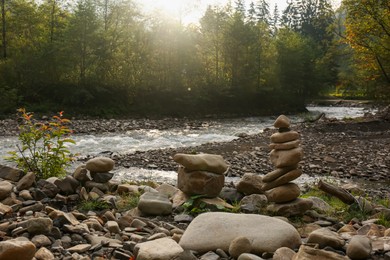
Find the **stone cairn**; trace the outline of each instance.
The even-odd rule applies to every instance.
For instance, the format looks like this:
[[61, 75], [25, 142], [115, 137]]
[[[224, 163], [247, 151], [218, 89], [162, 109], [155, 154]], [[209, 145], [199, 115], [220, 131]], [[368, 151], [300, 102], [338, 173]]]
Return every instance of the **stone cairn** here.
[[[306, 201], [301, 199], [297, 199], [300, 194], [300, 189], [297, 184], [291, 182], [302, 175], [302, 171], [299, 167], [299, 163], [303, 158], [303, 151], [300, 146], [299, 133], [290, 129], [290, 120], [285, 116], [281, 114], [274, 123], [274, 127], [279, 131], [271, 135], [271, 143], [269, 146], [272, 150], [270, 153], [270, 159], [272, 163], [276, 168], [275, 170], [265, 175], [262, 179], [263, 182], [262, 189], [265, 193], [269, 202], [274, 202], [277, 206], [275, 207], [279, 208], [284, 204], [288, 204], [295, 208], [300, 206], [305, 207], [298, 212], [305, 211], [311, 207], [310, 203], [306, 203]], [[290, 208], [288, 212], [292, 213]]]
[[173, 160], [181, 165], [178, 170], [177, 187], [184, 193], [190, 196], [195, 195], [203, 195], [207, 197], [213, 198], [218, 196], [224, 186], [225, 177], [228, 167], [222, 156], [211, 154], [196, 154], [198, 155], [183, 154], [178, 154], [174, 155]]

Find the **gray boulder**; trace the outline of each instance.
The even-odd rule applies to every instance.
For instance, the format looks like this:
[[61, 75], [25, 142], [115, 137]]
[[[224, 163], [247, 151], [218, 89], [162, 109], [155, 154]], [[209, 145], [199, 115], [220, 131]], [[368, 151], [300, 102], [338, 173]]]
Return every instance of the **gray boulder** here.
[[297, 248], [301, 243], [300, 235], [294, 227], [288, 223], [280, 219], [262, 215], [250, 214], [238, 214], [218, 212], [212, 212], [199, 215], [192, 221], [185, 231], [179, 243], [185, 250], [193, 250], [202, 253], [213, 251], [217, 249], [221, 249], [227, 252], [232, 241], [240, 236], [244, 236], [248, 238], [252, 245], [252, 253], [256, 254], [260, 254], [264, 252], [273, 252], [281, 247]]

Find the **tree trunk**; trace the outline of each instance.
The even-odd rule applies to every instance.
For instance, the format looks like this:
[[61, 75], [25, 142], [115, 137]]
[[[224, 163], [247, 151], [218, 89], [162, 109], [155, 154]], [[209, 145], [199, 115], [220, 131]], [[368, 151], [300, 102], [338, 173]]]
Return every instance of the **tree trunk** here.
[[344, 189], [334, 186], [321, 180], [320, 180], [318, 184], [318, 188], [323, 191], [338, 198], [343, 202], [349, 205], [354, 203], [356, 201], [354, 197], [354, 196]]
[[2, 25], [2, 38], [3, 54], [3, 58], [6, 59], [7, 57], [7, 50], [6, 33], [6, 25], [5, 8], [5, 0], [1, 0], [1, 7]]

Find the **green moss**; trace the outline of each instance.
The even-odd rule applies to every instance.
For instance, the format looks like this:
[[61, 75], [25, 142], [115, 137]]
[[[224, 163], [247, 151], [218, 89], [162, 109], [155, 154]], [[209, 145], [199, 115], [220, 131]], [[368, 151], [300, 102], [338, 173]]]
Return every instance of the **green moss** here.
[[109, 203], [105, 201], [93, 200], [86, 200], [88, 201], [84, 201], [79, 204], [78, 208], [83, 211], [98, 211], [111, 208]]

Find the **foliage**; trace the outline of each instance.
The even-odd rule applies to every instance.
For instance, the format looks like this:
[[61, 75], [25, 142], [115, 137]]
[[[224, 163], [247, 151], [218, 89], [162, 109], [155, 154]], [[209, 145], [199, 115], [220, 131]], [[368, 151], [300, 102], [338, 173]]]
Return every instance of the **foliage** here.
[[108, 209], [110, 208], [110, 204], [108, 202], [101, 200], [87, 200], [81, 202], [78, 207], [80, 210], [87, 211], [99, 211], [103, 210]]
[[[374, 98], [386, 95], [384, 76], [380, 76], [380, 70], [388, 71], [388, 9], [384, 8], [384, 1], [365, 1], [353, 6], [355, 0], [345, 1], [345, 21], [341, 15], [337, 22], [347, 22], [346, 38], [352, 49], [345, 42], [333, 41], [334, 35], [329, 27], [335, 18], [328, 0], [314, 0], [291, 1], [281, 20], [276, 5], [272, 14], [266, 0], [262, 0], [250, 5], [247, 11], [243, 0], [221, 6], [209, 6], [198, 24], [186, 25], [177, 20], [166, 17], [152, 17], [141, 14], [136, 0], [106, 1], [79, 0], [69, 5], [64, 1], [11, 0], [3, 2], [5, 11], [0, 23], [3, 30], [0, 51], [6, 53], [0, 60], [0, 91], [7, 96], [4, 113], [25, 105], [44, 111], [56, 109], [99, 116], [138, 115], [143, 116], [152, 114], [176, 116], [217, 113], [264, 114], [273, 112], [268, 109], [296, 111], [303, 107], [306, 98], [325, 93], [336, 86], [347, 85], [350, 94], [357, 88], [365, 88]], [[370, 43], [368, 47], [360, 47], [362, 42]], [[372, 20], [374, 13], [379, 21]]]
[[[301, 195], [302, 198], [317, 197], [323, 200], [330, 205], [332, 209], [328, 212], [325, 213], [329, 215], [347, 223], [354, 218], [361, 220], [366, 220], [370, 216], [368, 212], [362, 206], [357, 203], [354, 203], [350, 205], [345, 204], [341, 200], [322, 191], [317, 188], [312, 188], [306, 193]], [[378, 217], [379, 221], [376, 223], [386, 227], [390, 227], [390, 222], [384, 214], [379, 214]], [[380, 199], [371, 201], [371, 203], [384, 205], [386, 208], [389, 204], [389, 199]]]
[[347, 0], [343, 2], [343, 7], [346, 13], [345, 29], [345, 40], [353, 49], [354, 61], [359, 74], [359, 78], [367, 84], [373, 82], [382, 87], [375, 92], [376, 97], [383, 98], [388, 96], [390, 83], [390, 12], [388, 1], [383, 1], [369, 0], [365, 1]]
[[203, 195], [195, 195], [193, 196], [192, 196], [182, 205], [186, 212], [191, 215], [197, 215], [204, 212], [208, 212], [210, 210], [206, 208], [206, 203], [202, 202], [200, 202], [200, 204], [198, 199], [206, 197]]
[[19, 126], [19, 134], [18, 138], [20, 142], [17, 146], [17, 150], [8, 153], [11, 154], [6, 159], [17, 164], [22, 170], [35, 172], [38, 178], [48, 178], [54, 176], [62, 176], [66, 174], [66, 167], [71, 163], [73, 159], [69, 150], [68, 149], [67, 144], [75, 144], [74, 140], [69, 137], [72, 132], [68, 125], [71, 121], [63, 117], [63, 112], [60, 112], [58, 116], [53, 116], [52, 120], [44, 122], [45, 121], [38, 122], [33, 119], [33, 113], [28, 112], [22, 107], [18, 112], [21, 123]]
[[140, 193], [132, 193], [130, 194], [125, 194], [121, 196], [118, 200], [116, 204], [117, 209], [120, 211], [126, 211], [134, 208], [137, 207], [139, 201], [140, 195]]

